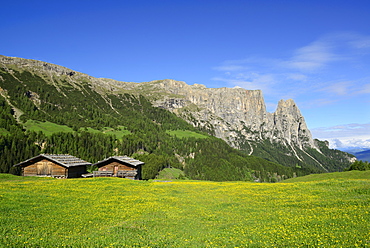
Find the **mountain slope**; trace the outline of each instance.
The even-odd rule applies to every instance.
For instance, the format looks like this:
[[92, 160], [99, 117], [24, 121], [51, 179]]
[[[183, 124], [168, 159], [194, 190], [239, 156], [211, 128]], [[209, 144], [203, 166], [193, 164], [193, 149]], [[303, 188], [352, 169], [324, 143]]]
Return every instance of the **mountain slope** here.
[[[301, 114], [292, 100], [281, 101], [276, 112], [272, 114], [266, 112], [261, 92], [238, 89], [208, 89], [201, 85], [189, 86], [182, 82], [167, 80], [139, 83], [120, 82], [109, 79], [99, 79], [59, 66], [38, 61], [0, 56], [0, 92], [4, 100], [4, 105], [10, 106], [9, 115], [21, 124], [29, 120], [46, 121], [71, 127], [77, 134], [56, 134], [51, 137], [40, 137], [35, 142], [38, 146], [39, 151], [70, 153], [93, 162], [111, 154], [125, 154], [139, 157], [148, 163], [146, 174], [148, 178], [154, 177], [162, 167], [170, 166], [182, 168], [192, 178], [212, 180], [244, 180], [253, 177], [263, 181], [309, 173], [341, 170], [348, 166], [350, 157], [345, 152], [329, 158], [326, 154], [328, 148], [317, 146], [313, 140]], [[178, 138], [167, 133], [168, 130], [188, 130], [192, 132], [204, 131], [224, 140], [230, 145], [244, 152], [240, 152], [228, 146], [221, 140], [210, 136], [206, 139], [188, 138]], [[130, 133], [119, 140], [85, 133], [90, 127], [100, 131], [108, 127], [117, 130], [123, 127]], [[328, 165], [327, 160], [333, 162], [336, 166]], [[252, 154], [268, 160], [250, 156]], [[87, 142], [89, 138], [96, 143]], [[86, 147], [86, 144], [96, 148]]]

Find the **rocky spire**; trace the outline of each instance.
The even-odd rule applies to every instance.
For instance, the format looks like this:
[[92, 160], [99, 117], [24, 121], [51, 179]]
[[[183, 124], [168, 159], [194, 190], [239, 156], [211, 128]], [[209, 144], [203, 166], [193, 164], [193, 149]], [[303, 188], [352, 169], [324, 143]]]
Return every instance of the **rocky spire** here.
[[295, 102], [291, 99], [285, 101], [280, 99], [276, 110], [273, 114], [273, 120], [274, 124], [273, 129], [277, 136], [279, 138], [283, 141], [285, 141], [289, 144], [293, 144], [301, 148], [308, 146], [309, 147], [314, 147], [314, 143], [310, 132], [307, 126], [303, 116], [297, 106]]

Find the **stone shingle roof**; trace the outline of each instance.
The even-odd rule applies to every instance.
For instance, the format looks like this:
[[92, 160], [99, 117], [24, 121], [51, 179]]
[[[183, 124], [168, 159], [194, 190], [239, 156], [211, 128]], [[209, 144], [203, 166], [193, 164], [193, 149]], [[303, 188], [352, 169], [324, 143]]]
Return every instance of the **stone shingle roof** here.
[[85, 165], [90, 165], [92, 164], [88, 162], [74, 156], [66, 154], [41, 154], [39, 155], [34, 157], [13, 166], [20, 166], [34, 163], [43, 158], [49, 159], [51, 161], [61, 165], [65, 167], [71, 167]]

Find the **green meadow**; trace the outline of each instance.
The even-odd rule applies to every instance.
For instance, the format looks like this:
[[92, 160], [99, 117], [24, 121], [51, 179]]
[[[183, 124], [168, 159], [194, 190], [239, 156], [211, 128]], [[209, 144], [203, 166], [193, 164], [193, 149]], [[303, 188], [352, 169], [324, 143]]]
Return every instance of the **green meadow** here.
[[34, 120], [27, 120], [26, 124], [25, 122], [24, 125], [25, 129], [32, 131], [38, 132], [42, 131], [46, 136], [49, 136], [57, 132], [73, 132], [73, 129], [69, 127], [64, 125], [59, 125], [51, 122], [45, 121], [47, 122], [42, 122]]
[[370, 247], [370, 183], [369, 174], [361, 172], [355, 175], [346, 172], [339, 178], [328, 173], [326, 178], [307, 178], [297, 182], [278, 183], [220, 182], [180, 180], [148, 181], [138, 181], [116, 178], [60, 179], [26, 177], [19, 177], [0, 173], [0, 247]]
[[130, 134], [131, 132], [127, 130], [124, 126], [119, 126], [118, 129], [114, 129], [112, 128], [106, 127], [101, 130], [97, 130], [92, 128], [80, 128], [83, 130], [93, 133], [101, 133], [105, 134], [114, 135], [119, 139], [122, 139], [123, 137], [124, 136]]
[[197, 139], [204, 138], [208, 138], [207, 136], [194, 132], [186, 130], [169, 130], [165, 132], [172, 136], [175, 136], [179, 138], [199, 138]]

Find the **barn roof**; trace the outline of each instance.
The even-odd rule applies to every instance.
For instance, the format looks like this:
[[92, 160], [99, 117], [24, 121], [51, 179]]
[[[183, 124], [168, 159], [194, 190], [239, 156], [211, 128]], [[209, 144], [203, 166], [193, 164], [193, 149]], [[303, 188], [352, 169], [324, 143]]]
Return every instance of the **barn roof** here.
[[65, 167], [70, 167], [87, 165], [91, 165], [92, 164], [88, 162], [74, 156], [67, 154], [41, 154], [39, 155], [24, 161], [13, 166], [20, 166], [30, 164], [36, 162], [41, 158], [45, 158], [50, 160], [51, 161], [61, 165]]
[[113, 156], [108, 158], [107, 158], [94, 164], [94, 165], [99, 166], [99, 164], [105, 163], [106, 162], [110, 160], [115, 160], [135, 167], [139, 165], [143, 165], [144, 163], [144, 162], [131, 158], [127, 156]]

